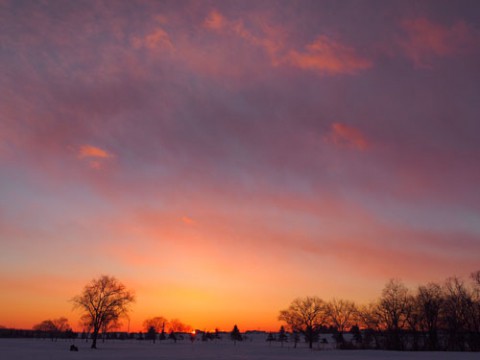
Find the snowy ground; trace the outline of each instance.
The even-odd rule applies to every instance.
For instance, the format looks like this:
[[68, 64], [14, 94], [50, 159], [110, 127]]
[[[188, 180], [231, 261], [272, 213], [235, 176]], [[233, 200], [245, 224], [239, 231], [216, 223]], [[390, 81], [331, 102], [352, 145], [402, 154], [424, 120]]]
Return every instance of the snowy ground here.
[[235, 347], [231, 341], [209, 342], [198, 342], [192, 343], [186, 341], [175, 344], [166, 341], [154, 344], [150, 342], [132, 340], [99, 342], [99, 350], [91, 350], [88, 343], [75, 339], [75, 345], [79, 347], [79, 352], [70, 352], [69, 347], [72, 342], [61, 340], [53, 343], [49, 340], [27, 339], [0, 339], [0, 359], [5, 360], [57, 360], [82, 359], [129, 360], [138, 359], [143, 360], [158, 359], [181, 360], [185, 359], [216, 360], [224, 359], [243, 360], [301, 360], [308, 359], [357, 360], [396, 359], [431, 360], [447, 360], [479, 359], [479, 353], [409, 352], [365, 351], [361, 350], [350, 351], [346, 350], [341, 351], [328, 349], [321, 350], [317, 349], [311, 350], [303, 346], [294, 350], [289, 344], [282, 347], [276, 343], [270, 346], [264, 341], [250, 341], [238, 343]]

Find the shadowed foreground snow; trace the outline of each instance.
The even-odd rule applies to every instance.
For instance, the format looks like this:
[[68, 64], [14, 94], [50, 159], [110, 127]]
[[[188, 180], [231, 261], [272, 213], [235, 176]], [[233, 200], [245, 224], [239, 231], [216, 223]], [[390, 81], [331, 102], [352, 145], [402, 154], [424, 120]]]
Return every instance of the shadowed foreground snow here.
[[240, 360], [247, 359], [260, 360], [327, 359], [337, 360], [350, 359], [360, 360], [381, 359], [448, 360], [479, 359], [479, 353], [413, 352], [366, 351], [362, 350], [349, 351], [308, 349], [304, 347], [294, 349], [287, 345], [283, 348], [277, 343], [270, 345], [263, 341], [245, 342], [239, 343], [235, 346], [229, 341], [215, 343], [194, 342], [180, 342], [176, 344], [164, 342], [154, 344], [143, 341], [108, 341], [104, 343], [99, 342], [99, 350], [91, 350], [88, 343], [76, 340], [75, 345], [79, 347], [79, 352], [70, 352], [69, 347], [72, 342], [63, 340], [52, 342], [48, 340], [28, 339], [0, 339], [0, 359], [11, 360], [25, 360], [29, 359], [40, 360], [97, 359], [134, 360], [167, 359], [171, 360], [190, 359], [199, 359], [212, 360], [229, 359]]

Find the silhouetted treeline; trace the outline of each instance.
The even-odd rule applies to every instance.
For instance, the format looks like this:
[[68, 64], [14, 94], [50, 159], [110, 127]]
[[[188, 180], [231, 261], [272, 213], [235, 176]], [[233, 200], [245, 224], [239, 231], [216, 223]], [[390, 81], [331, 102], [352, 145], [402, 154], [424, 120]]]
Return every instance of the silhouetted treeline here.
[[18, 329], [14, 329], [0, 328], [0, 338], [33, 338], [50, 339], [54, 340], [59, 339], [72, 339], [77, 337], [77, 334], [70, 329], [66, 331], [58, 333], [58, 332], [53, 333], [48, 331], [30, 330]]
[[[365, 306], [358, 306], [347, 300], [333, 300], [328, 303], [317, 297], [311, 297], [295, 299], [288, 309], [281, 311], [279, 319], [286, 322], [293, 334], [302, 333], [310, 346], [319, 339], [319, 334], [327, 328], [333, 333], [338, 348], [363, 348], [368, 349], [450, 351], [480, 351], [480, 271], [476, 271], [467, 281], [456, 277], [449, 278], [441, 284], [432, 282], [414, 289], [409, 289], [399, 280], [390, 280], [385, 286], [379, 299]], [[349, 333], [348, 340], [343, 334]]]
[[76, 333], [72, 331], [67, 319], [65, 317], [61, 317], [56, 319], [50, 320], [45, 320], [38, 324], [34, 325], [32, 330], [14, 329], [8, 329], [0, 326], [0, 337], [20, 338], [18, 337], [51, 339], [52, 341], [56, 341], [58, 339], [71, 339], [77, 337]]

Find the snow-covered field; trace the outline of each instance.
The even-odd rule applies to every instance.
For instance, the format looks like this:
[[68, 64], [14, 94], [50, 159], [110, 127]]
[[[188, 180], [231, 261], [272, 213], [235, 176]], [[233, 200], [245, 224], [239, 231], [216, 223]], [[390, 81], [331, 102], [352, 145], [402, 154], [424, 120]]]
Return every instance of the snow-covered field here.
[[447, 360], [480, 359], [479, 353], [414, 352], [399, 352], [350, 350], [310, 350], [304, 346], [294, 349], [288, 344], [282, 348], [277, 342], [270, 346], [264, 341], [250, 341], [234, 344], [230, 341], [208, 342], [198, 342], [192, 343], [188, 341], [180, 342], [176, 344], [166, 341], [154, 344], [150, 342], [130, 340], [125, 341], [111, 340], [104, 343], [100, 342], [98, 350], [91, 350], [88, 343], [75, 339], [75, 345], [79, 347], [79, 352], [69, 352], [71, 341], [60, 340], [54, 343], [49, 340], [27, 339], [0, 339], [0, 360], [54, 360], [83, 359], [130, 360], [137, 359], [141, 360], [160, 359], [178, 360], [189, 359], [212, 360], [227, 359], [242, 360], [246, 359], [263, 360], [325, 359], [340, 360], [401, 359], [426, 360]]

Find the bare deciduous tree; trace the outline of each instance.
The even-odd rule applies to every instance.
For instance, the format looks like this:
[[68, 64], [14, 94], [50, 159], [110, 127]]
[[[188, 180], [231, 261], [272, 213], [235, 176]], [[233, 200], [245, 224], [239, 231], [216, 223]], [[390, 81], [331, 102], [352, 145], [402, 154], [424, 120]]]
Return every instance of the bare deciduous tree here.
[[409, 298], [409, 293], [407, 287], [400, 281], [395, 279], [391, 279], [384, 288], [378, 305], [379, 315], [383, 322], [387, 332], [387, 346], [389, 349], [402, 350], [404, 346], [401, 336], [401, 330], [405, 328], [406, 323]]
[[63, 317], [59, 317], [61, 318], [53, 319], [52, 321], [53, 325], [54, 325], [57, 331], [61, 333], [66, 331], [71, 328], [70, 327], [69, 323], [67, 318]]
[[311, 349], [314, 342], [318, 336], [319, 330], [325, 321], [325, 304], [323, 300], [314, 296], [315, 297], [296, 298], [290, 305], [288, 309], [280, 311], [279, 320], [286, 322], [293, 332], [298, 332], [303, 333], [309, 345]]
[[164, 332], [165, 331], [165, 327], [167, 324], [167, 319], [161, 316], [157, 316], [159, 317], [155, 317], [148, 319], [146, 319], [143, 324], [145, 331], [151, 333], [153, 337], [153, 343], [155, 343], [156, 333], [157, 335], [160, 331]]
[[189, 325], [187, 325], [182, 322], [178, 319], [172, 319], [169, 323], [169, 328], [171, 332], [179, 333], [182, 332], [190, 332], [192, 329], [193, 328]]
[[447, 349], [450, 350], [464, 351], [465, 349], [466, 334], [468, 330], [470, 311], [472, 300], [471, 294], [464, 281], [456, 277], [448, 278], [444, 287], [444, 303], [442, 315], [443, 324], [448, 332], [447, 345]]
[[325, 311], [326, 317], [331, 324], [337, 329], [338, 335], [337, 342], [342, 343], [344, 342], [343, 334], [345, 330], [350, 328], [355, 322], [357, 318], [357, 310], [354, 302], [346, 300], [342, 300], [333, 299], [327, 303], [325, 307]]
[[427, 336], [427, 350], [438, 350], [438, 330], [440, 323], [440, 315], [444, 300], [442, 288], [439, 284], [434, 283], [430, 283], [419, 287], [416, 299], [420, 310], [420, 326], [422, 331], [426, 332]]
[[192, 327], [183, 323], [178, 319], [173, 319], [168, 323], [169, 327], [169, 339], [173, 339], [176, 344], [177, 340], [177, 334], [182, 332], [184, 333], [192, 331]]
[[42, 334], [43, 339], [44, 338], [48, 336], [50, 337], [53, 342], [54, 338], [55, 326], [52, 321], [53, 320], [45, 320], [40, 323], [33, 326], [33, 330], [34, 330]]
[[349, 329], [355, 330], [356, 342], [351, 344], [366, 348], [374, 346], [379, 349], [414, 350], [480, 351], [480, 270], [470, 274], [471, 281], [465, 281], [456, 277], [450, 278], [442, 285], [435, 283], [419, 286], [417, 292], [413, 294], [400, 280], [390, 280], [385, 286], [379, 299], [356, 310], [351, 302], [343, 300], [334, 300], [326, 304], [313, 298], [295, 299], [289, 308], [280, 312], [279, 320], [286, 321], [294, 334], [303, 333], [309, 343], [318, 336], [316, 330], [322, 325], [334, 326], [339, 332], [337, 341], [341, 342], [341, 333]]
[[405, 317], [406, 319], [405, 324], [412, 338], [412, 350], [419, 351], [419, 341], [420, 335], [422, 314], [422, 310], [416, 296], [408, 295], [405, 308]]
[[96, 279], [94, 279], [88, 284], [84, 288], [81, 294], [72, 299], [75, 308], [79, 309], [84, 313], [82, 318], [93, 331], [92, 336], [92, 348], [96, 348], [97, 339], [100, 330], [108, 327], [108, 325], [118, 320], [122, 316], [126, 315], [130, 306], [134, 301], [134, 296], [132, 292], [126, 289], [127, 288], [114, 277], [103, 275]]
[[68, 319], [64, 317], [61, 317], [56, 319], [50, 320], [45, 320], [40, 323], [33, 326], [33, 330], [38, 331], [42, 333], [51, 337], [52, 341], [58, 338], [63, 333], [64, 333], [71, 328], [68, 322]]
[[375, 343], [375, 348], [381, 348], [379, 333], [384, 327], [380, 315], [378, 303], [371, 302], [367, 305], [360, 307], [358, 314], [360, 323], [365, 329], [365, 335], [362, 339], [362, 346], [368, 348], [370, 347], [373, 339]]

